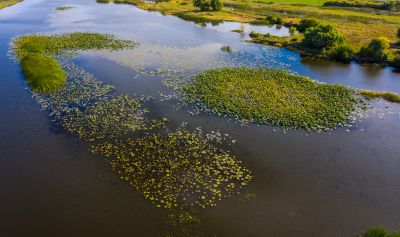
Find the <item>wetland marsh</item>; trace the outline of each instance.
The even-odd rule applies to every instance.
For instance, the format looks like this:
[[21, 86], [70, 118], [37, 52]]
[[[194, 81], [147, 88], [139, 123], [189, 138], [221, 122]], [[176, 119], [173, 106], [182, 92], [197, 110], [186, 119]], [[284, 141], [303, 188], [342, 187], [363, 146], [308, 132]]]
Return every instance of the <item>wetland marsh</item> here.
[[[391, 233], [400, 229], [400, 177], [399, 172], [400, 105], [383, 99], [389, 98], [395, 102], [397, 97], [387, 93], [372, 93], [367, 90], [400, 93], [400, 75], [389, 68], [301, 59], [299, 54], [280, 48], [246, 43], [247, 37], [231, 31], [240, 27], [237, 23], [206, 24], [202, 26], [175, 17], [142, 10], [132, 5], [99, 4], [91, 0], [28, 0], [0, 11], [0, 91], [1, 127], [0, 186], [5, 193], [0, 197], [1, 213], [0, 236], [68, 236], [80, 234], [86, 236], [330, 236], [356, 236], [370, 226], [385, 225]], [[31, 56], [46, 59], [63, 78], [62, 82], [45, 90], [35, 90], [35, 84], [30, 82], [23, 61]], [[260, 27], [264, 32], [279, 36], [288, 35], [288, 28]], [[246, 80], [234, 81], [232, 75]], [[252, 103], [241, 104], [240, 98]]]

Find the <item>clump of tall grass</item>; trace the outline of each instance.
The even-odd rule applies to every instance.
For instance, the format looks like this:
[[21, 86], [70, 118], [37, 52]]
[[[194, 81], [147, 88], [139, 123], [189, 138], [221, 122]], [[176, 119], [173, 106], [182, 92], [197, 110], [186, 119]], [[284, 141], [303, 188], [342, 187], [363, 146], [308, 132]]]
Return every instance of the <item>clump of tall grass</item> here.
[[400, 232], [395, 232], [391, 233], [384, 227], [376, 226], [374, 227], [370, 227], [363, 235], [363, 237], [400, 237]]
[[66, 74], [55, 58], [64, 56], [69, 53], [73, 53], [80, 50], [97, 50], [101, 49], [118, 50], [125, 48], [131, 48], [137, 46], [136, 42], [128, 40], [120, 40], [111, 35], [94, 33], [86, 33], [79, 32], [59, 35], [44, 35], [36, 34], [20, 36], [13, 41], [12, 48], [16, 58], [21, 62], [22, 70], [26, 78], [27, 82], [31, 85], [33, 90], [41, 92], [48, 92], [59, 89], [63, 86], [65, 82]]
[[28, 55], [21, 60], [21, 64], [22, 70], [28, 82], [32, 87], [35, 91], [44, 92], [55, 90], [60, 88], [64, 85], [66, 78], [66, 74], [62, 68], [56, 60], [52, 58], [39, 53], [36, 53]]
[[363, 90], [359, 93], [367, 99], [371, 99], [380, 98], [384, 99], [390, 102], [399, 103], [400, 103], [400, 95], [392, 92], [380, 92], [368, 90]]

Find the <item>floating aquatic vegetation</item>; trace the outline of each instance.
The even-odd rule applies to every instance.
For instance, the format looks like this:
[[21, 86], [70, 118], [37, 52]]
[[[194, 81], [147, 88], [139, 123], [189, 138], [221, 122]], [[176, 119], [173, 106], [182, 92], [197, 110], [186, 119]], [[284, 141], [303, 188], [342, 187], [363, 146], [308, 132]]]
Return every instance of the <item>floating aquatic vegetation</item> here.
[[55, 10], [58, 11], [62, 11], [69, 10], [75, 8], [72, 6], [58, 6], [60, 7], [56, 7]]
[[218, 148], [203, 135], [196, 132], [190, 132], [181, 126], [175, 131], [169, 131], [162, 133], [155, 133], [141, 137], [132, 138], [127, 140], [106, 142], [92, 147], [92, 153], [104, 155], [114, 170], [118, 172], [122, 179], [134, 186], [138, 191], [142, 192], [145, 198], [153, 202], [157, 207], [186, 209], [198, 206], [204, 208], [208, 206], [215, 206], [217, 201], [240, 191], [252, 178], [251, 172], [246, 168], [228, 152]]
[[140, 101], [126, 95], [122, 95], [100, 101], [94, 104], [81, 109], [80, 108], [68, 109], [63, 119], [62, 123], [65, 129], [69, 132], [75, 134], [81, 138], [90, 141], [107, 138], [118, 138], [130, 132], [149, 130], [163, 126], [167, 119], [153, 120], [144, 119], [144, 115], [148, 111], [141, 107]]
[[15, 54], [17, 59], [21, 59], [26, 56], [33, 53], [40, 53], [49, 56], [63, 56], [67, 52], [87, 50], [98, 50], [102, 49], [113, 50], [118, 50], [137, 47], [138, 43], [131, 40], [122, 40], [117, 38], [112, 35], [96, 33], [80, 32], [74, 32], [76, 33], [55, 34], [51, 35], [37, 34], [22, 35], [13, 40], [12, 49]]
[[56, 91], [47, 93], [33, 92], [33, 98], [40, 103], [43, 108], [44, 109], [49, 111], [54, 120], [60, 121], [62, 116], [69, 110], [80, 108], [84, 108], [99, 101], [107, 99], [111, 94], [113, 87], [96, 80], [92, 75], [76, 65], [65, 60], [62, 60], [63, 69], [68, 73], [67, 81], [63, 87]]
[[[133, 48], [137, 46], [137, 42], [129, 40], [120, 40], [111, 35], [95, 33], [86, 33], [79, 32], [74, 33], [55, 35], [47, 35], [33, 34], [20, 36], [13, 40], [12, 45], [12, 49], [17, 60], [21, 61], [24, 74], [28, 82], [32, 87], [33, 90], [41, 92], [51, 92], [59, 89], [64, 85], [65, 79], [65, 74], [58, 63], [55, 59], [57, 57], [67, 57], [75, 55], [77, 51], [86, 50], [98, 50], [102, 49], [113, 50], [119, 50], [129, 48]], [[35, 62], [40, 62], [40, 66], [35, 65]]]
[[[109, 59], [134, 70], [137, 75], [135, 78], [141, 76], [146, 77], [157, 77], [162, 78], [162, 83], [168, 87], [175, 90], [180, 88], [184, 84], [190, 81], [193, 74], [206, 70], [224, 67], [234, 67], [268, 65], [275, 68], [287, 68], [288, 64], [278, 61], [272, 59], [277, 56], [282, 56], [279, 49], [263, 47], [256, 47], [252, 48], [258, 52], [248, 52], [240, 50], [235, 50], [228, 54], [221, 51], [223, 45], [214, 43], [202, 45], [197, 47], [171, 47], [154, 44], [148, 44], [142, 43], [133, 51], [125, 50], [110, 52], [102, 50], [89, 53]], [[295, 58], [289, 57], [286, 61], [293, 61]]]
[[210, 70], [194, 76], [193, 81], [183, 87], [183, 91], [189, 101], [210, 109], [214, 112], [236, 116], [243, 121], [272, 124], [286, 128], [301, 128], [309, 130], [328, 130], [347, 123], [360, 100], [355, 97], [355, 90], [344, 86], [338, 85], [319, 84], [311, 79], [289, 73], [284, 70], [256, 68], [251, 69], [241, 68], [224, 68], [222, 69]]
[[[222, 142], [227, 136], [215, 131], [205, 135], [199, 128], [194, 132], [190, 132], [183, 127], [172, 132], [163, 128], [166, 123], [166, 119], [157, 119], [151, 120], [146, 117], [147, 109], [142, 107], [141, 100], [125, 95], [116, 96], [113, 92], [113, 87], [96, 80], [82, 69], [70, 62], [67, 52], [73, 53], [79, 50], [98, 49], [104, 48], [111, 49], [130, 48], [132, 42], [122, 41], [117, 40], [110, 42], [111, 36], [79, 34], [81, 33], [50, 36], [37, 35], [23, 36], [16, 39], [13, 45], [17, 59], [23, 59], [33, 54], [38, 54], [44, 57], [55, 57], [68, 75], [65, 84], [56, 91], [49, 91], [43, 92], [33, 91], [33, 97], [41, 104], [43, 108], [49, 111], [54, 121], [68, 132], [88, 141], [95, 141], [104, 138], [103, 144], [92, 145], [92, 152], [106, 156], [113, 169], [119, 173], [122, 179], [126, 181], [142, 192], [145, 198], [152, 201], [156, 206], [172, 209], [186, 210], [195, 206], [200, 207], [215, 206], [217, 201], [240, 191], [252, 178], [250, 171], [246, 168], [229, 153], [221, 149], [217, 148], [216, 144]], [[189, 222], [197, 220], [188, 213], [180, 213], [179, 220]], [[165, 73], [170, 71], [168, 67], [150, 74]], [[92, 44], [99, 36], [100, 42]], [[175, 70], [171, 75], [177, 75]]]

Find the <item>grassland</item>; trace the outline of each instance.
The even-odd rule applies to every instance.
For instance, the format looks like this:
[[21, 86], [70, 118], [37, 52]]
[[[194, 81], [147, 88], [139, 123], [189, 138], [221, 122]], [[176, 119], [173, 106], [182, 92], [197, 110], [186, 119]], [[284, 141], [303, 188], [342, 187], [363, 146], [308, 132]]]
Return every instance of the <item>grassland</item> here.
[[[267, 15], [282, 16], [285, 24], [297, 24], [302, 18], [314, 18], [322, 23], [334, 25], [346, 38], [347, 43], [357, 51], [364, 45], [366, 45], [371, 39], [383, 36], [388, 38], [392, 42], [397, 42], [396, 33], [400, 20], [400, 13], [398, 12], [368, 9], [341, 7], [323, 7], [324, 0], [309, 0], [305, 1], [295, 0], [288, 1], [280, 0], [246, 0], [242, 1], [234, 0], [228, 0], [224, 1], [225, 7], [224, 11], [212, 12], [202, 12], [194, 8], [190, 0], [173, 0], [165, 2], [158, 2], [154, 4], [146, 4], [138, 0], [119, 0], [119, 2], [124, 2], [134, 4], [143, 9], [162, 12], [164, 14], [173, 14], [187, 20], [202, 21], [212, 21], [216, 22], [223, 21], [232, 21], [249, 23], [256, 20], [263, 20]], [[101, 0], [105, 2], [112, 0]], [[393, 53], [398, 53], [395, 49]]]
[[23, 1], [21, 0], [0, 0], [0, 9], [10, 6], [11, 6], [17, 3]]
[[191, 82], [183, 88], [184, 94], [189, 101], [201, 104], [215, 112], [235, 116], [242, 120], [247, 121], [270, 124], [287, 128], [300, 128], [310, 130], [323, 130], [332, 129], [339, 125], [344, 125], [359, 101], [354, 97], [355, 91], [345, 86], [335, 85], [319, 84], [308, 78], [292, 74], [282, 70], [257, 68], [258, 69], [234, 68], [224, 68], [206, 71], [195, 76]]
[[117, 50], [125, 48], [136, 47], [136, 42], [117, 39], [111, 35], [107, 35], [94, 33], [83, 33], [79, 32], [75, 33], [48, 36], [35, 34], [21, 36], [15, 39], [12, 47], [16, 57], [21, 63], [22, 69], [27, 81], [32, 87], [33, 91], [48, 92], [62, 88], [65, 81], [65, 74], [55, 58], [68, 54], [70, 55], [79, 50], [95, 50], [102, 49]]

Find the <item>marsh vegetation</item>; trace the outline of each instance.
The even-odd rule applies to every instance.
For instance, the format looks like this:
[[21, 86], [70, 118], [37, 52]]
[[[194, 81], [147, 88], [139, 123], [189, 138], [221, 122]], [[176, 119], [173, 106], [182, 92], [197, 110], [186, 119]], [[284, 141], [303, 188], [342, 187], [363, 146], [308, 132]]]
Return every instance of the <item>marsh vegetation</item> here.
[[[89, 142], [94, 142], [91, 149], [93, 153], [105, 156], [107, 161], [123, 180], [134, 187], [159, 208], [184, 210], [186, 217], [192, 209], [215, 206], [218, 201], [240, 192], [252, 178], [250, 170], [246, 168], [230, 153], [218, 147], [222, 139], [214, 134], [203, 133], [201, 129], [191, 132], [183, 126], [173, 131], [166, 128], [167, 118], [150, 119], [146, 117], [148, 110], [142, 106], [142, 99], [124, 95], [116, 95], [113, 91], [113, 87], [98, 81], [70, 61], [70, 56], [77, 54], [81, 50], [101, 49], [116, 50], [138, 46], [136, 42], [120, 40], [108, 35], [81, 33], [70, 34], [49, 36], [37, 35], [28, 35], [17, 38], [14, 42], [13, 47], [17, 59], [21, 60], [23, 68], [28, 67], [34, 71], [23, 71], [34, 92], [34, 98], [49, 112], [55, 123], [69, 133]], [[31, 63], [39, 59], [47, 60], [42, 68], [46, 73], [39, 73]], [[49, 76], [57, 72], [64, 77], [56, 84]], [[43, 84], [31, 82], [34, 78]]]
[[367, 229], [363, 235], [363, 237], [398, 237], [400, 236], [400, 232], [392, 232], [392, 233], [388, 231], [385, 227], [375, 226], [377, 227], [371, 227]]
[[270, 124], [287, 128], [301, 128], [309, 130], [323, 130], [332, 129], [340, 125], [345, 125], [359, 102], [354, 95], [354, 91], [348, 87], [336, 85], [319, 84], [311, 79], [289, 73], [283, 70], [256, 68], [251, 69], [241, 68], [224, 68], [206, 71], [195, 76], [192, 82], [182, 88], [189, 101], [202, 104], [216, 112], [236, 116], [242, 120], [247, 120], [253, 122]]
[[[137, 43], [133, 41], [116, 39], [114, 36], [95, 33], [83, 33], [79, 32], [75, 33], [48, 36], [36, 34], [21, 36], [15, 39], [12, 46], [16, 59], [21, 61], [22, 69], [27, 81], [31, 86], [33, 90], [44, 92], [48, 92], [60, 89], [64, 84], [66, 76], [61, 67], [55, 58], [68, 55], [72, 55], [78, 51], [87, 50], [98, 50], [102, 49], [117, 50], [136, 47]], [[36, 63], [41, 66], [39, 68]]]

